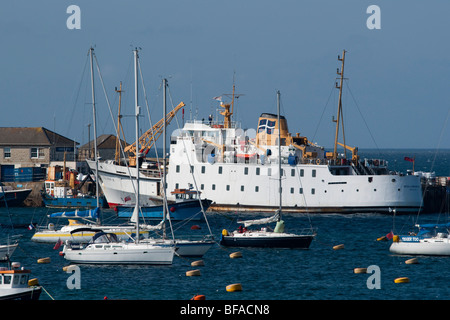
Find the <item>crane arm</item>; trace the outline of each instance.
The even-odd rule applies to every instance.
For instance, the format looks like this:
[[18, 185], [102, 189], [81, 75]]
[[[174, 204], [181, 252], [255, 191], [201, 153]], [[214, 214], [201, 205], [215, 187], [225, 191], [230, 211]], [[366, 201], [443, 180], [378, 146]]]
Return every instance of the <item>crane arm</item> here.
[[[146, 132], [139, 138], [139, 142], [141, 146], [139, 152], [143, 152], [147, 150], [147, 153], [157, 140], [162, 133], [162, 130], [165, 124], [169, 124], [176, 114], [181, 108], [186, 105], [182, 102], [179, 104], [162, 119], [156, 123], [153, 127]], [[127, 146], [123, 151], [132, 153], [136, 156], [136, 142]]]

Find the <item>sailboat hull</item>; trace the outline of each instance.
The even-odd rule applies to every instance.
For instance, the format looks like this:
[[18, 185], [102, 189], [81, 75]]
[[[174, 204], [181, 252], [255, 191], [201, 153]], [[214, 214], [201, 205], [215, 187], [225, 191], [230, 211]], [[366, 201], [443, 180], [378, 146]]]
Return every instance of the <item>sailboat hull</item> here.
[[437, 237], [421, 239], [417, 237], [409, 236], [400, 237], [408, 241], [397, 241], [392, 243], [389, 249], [391, 253], [405, 255], [425, 255], [446, 256], [450, 256], [450, 239], [446, 238], [441, 238]]
[[125, 243], [103, 243], [97, 244], [93, 243], [82, 249], [77, 249], [65, 246], [63, 250], [64, 258], [72, 263], [89, 264], [143, 264], [166, 265], [172, 264], [174, 253], [174, 248], [170, 246], [156, 246], [147, 244]]
[[250, 247], [273, 248], [287, 248], [308, 249], [314, 237], [313, 235], [299, 235], [273, 234], [271, 235], [257, 234], [257, 232], [250, 232], [242, 234], [226, 236], [222, 235], [220, 242], [220, 245], [230, 247]]
[[[184, 220], [188, 219], [193, 220], [199, 220], [203, 219], [202, 206], [205, 211], [210, 207], [211, 201], [206, 199], [202, 199], [202, 205], [200, 205], [199, 200], [195, 199], [193, 200], [188, 200], [180, 202], [168, 204], [168, 208], [170, 215], [171, 220]], [[163, 219], [163, 207], [161, 204], [160, 206], [142, 207], [141, 208], [142, 213], [141, 217], [152, 219], [156, 219], [160, 220]], [[133, 213], [134, 207], [128, 206], [119, 206], [115, 209], [119, 217], [126, 218], [130, 218]]]

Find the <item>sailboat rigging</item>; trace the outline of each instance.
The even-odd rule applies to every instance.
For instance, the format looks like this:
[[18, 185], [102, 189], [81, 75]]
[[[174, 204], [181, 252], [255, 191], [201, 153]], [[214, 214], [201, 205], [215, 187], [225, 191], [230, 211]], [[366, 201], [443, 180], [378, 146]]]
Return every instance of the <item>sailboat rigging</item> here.
[[[67, 241], [62, 252], [66, 260], [75, 263], [104, 264], [162, 264], [167, 265], [172, 263], [174, 255], [175, 249], [174, 245], [144, 243], [140, 241], [139, 211], [140, 207], [139, 200], [139, 175], [136, 176], [136, 202], [134, 212], [131, 221], [135, 223], [136, 237], [130, 238], [130, 242], [119, 241], [113, 233], [100, 232], [93, 237], [90, 243], [85, 246], [74, 245], [69, 241]], [[140, 109], [138, 97], [138, 50], [134, 49], [135, 93], [136, 141], [136, 146], [138, 146], [139, 136], [139, 121]]]
[[[278, 209], [272, 217], [255, 220], [238, 221], [244, 224], [245, 228], [239, 227], [239, 229], [231, 233], [224, 229], [221, 237], [220, 244], [224, 246], [239, 247], [265, 247], [288, 248], [293, 248], [308, 249], [316, 234], [312, 229], [302, 234], [284, 233], [284, 222], [282, 219], [282, 179], [281, 136], [280, 101], [280, 91], [277, 91], [277, 115], [278, 137], [278, 176], [279, 184], [278, 188], [279, 198], [279, 205]], [[277, 222], [274, 231], [270, 231], [266, 228], [261, 228], [261, 230], [247, 230], [247, 227], [256, 224], [266, 224], [272, 222]]]

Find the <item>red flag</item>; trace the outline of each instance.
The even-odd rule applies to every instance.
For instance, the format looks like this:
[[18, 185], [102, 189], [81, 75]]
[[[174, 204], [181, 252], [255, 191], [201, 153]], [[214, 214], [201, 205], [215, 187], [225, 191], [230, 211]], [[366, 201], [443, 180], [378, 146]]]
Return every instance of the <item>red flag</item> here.
[[404, 158], [405, 161], [414, 162], [414, 159], [413, 158], [405, 157]]
[[57, 243], [55, 245], [53, 249], [55, 250], [59, 249], [63, 242], [62, 242], [60, 238]]
[[386, 235], [386, 237], [389, 241], [390, 240], [392, 239], [394, 234], [393, 233], [392, 231]]

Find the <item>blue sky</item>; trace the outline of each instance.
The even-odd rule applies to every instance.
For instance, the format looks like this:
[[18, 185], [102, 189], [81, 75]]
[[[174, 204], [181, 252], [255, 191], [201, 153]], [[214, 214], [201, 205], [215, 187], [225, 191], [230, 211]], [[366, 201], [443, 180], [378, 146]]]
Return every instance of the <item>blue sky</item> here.
[[[336, 57], [347, 49], [345, 72], [347, 79], [343, 98], [346, 144], [363, 148], [450, 148], [450, 127], [445, 125], [450, 105], [448, 93], [450, 82], [450, 42], [448, 38], [450, 27], [450, 2], [443, 1], [324, 0], [320, 1], [282, 0], [278, 1], [252, 0], [80, 1], [11, 1], [3, 3], [0, 9], [0, 30], [2, 45], [0, 53], [0, 105], [1, 109], [0, 126], [46, 127], [83, 144], [88, 140], [88, 125], [92, 120], [89, 76], [85, 65], [90, 45], [94, 46], [113, 112], [117, 112], [118, 95], [113, 90], [123, 81], [123, 114], [133, 113], [132, 48], [140, 47], [141, 64], [153, 122], [162, 118], [161, 77], [168, 78], [172, 103], [186, 102], [185, 118], [207, 118], [210, 113], [215, 114], [219, 104], [212, 97], [231, 92], [234, 76], [237, 93], [243, 94], [238, 100], [233, 119], [241, 122], [243, 128], [255, 128], [261, 112], [276, 112], [276, 91], [281, 90], [283, 115], [287, 116], [290, 132], [298, 132], [325, 147], [333, 146], [335, 127], [331, 120], [336, 114], [338, 91], [333, 88], [339, 63]], [[112, 120], [97, 77], [98, 134], [114, 132]], [[371, 15], [365, 12], [370, 5], [378, 5], [381, 12], [381, 29], [368, 30], [366, 22]], [[81, 29], [67, 29], [66, 22], [70, 15], [66, 11], [71, 4], [81, 8]], [[128, 141], [134, 138], [133, 118], [124, 118]], [[147, 128], [148, 120], [142, 119], [141, 128]], [[170, 131], [178, 127], [173, 120]]]

